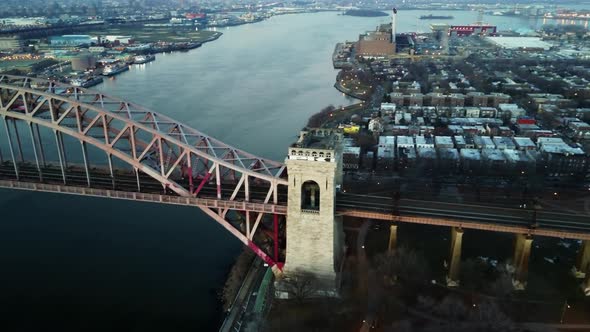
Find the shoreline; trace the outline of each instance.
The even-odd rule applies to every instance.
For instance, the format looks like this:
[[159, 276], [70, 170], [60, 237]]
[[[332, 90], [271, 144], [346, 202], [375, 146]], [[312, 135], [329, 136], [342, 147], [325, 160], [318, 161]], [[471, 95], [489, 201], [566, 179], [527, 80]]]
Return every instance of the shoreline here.
[[337, 81], [335, 84], [334, 82], [334, 87], [340, 92], [344, 94], [349, 97], [362, 101], [366, 101], [366, 98], [361, 97], [353, 92], [343, 87]]
[[336, 81], [334, 84], [334, 88], [340, 92], [350, 97], [362, 101], [360, 102], [364, 102], [368, 99], [366, 97], [362, 97], [359, 95], [342, 86], [340, 83], [340, 78], [342, 71], [338, 72], [338, 73], [336, 77]]

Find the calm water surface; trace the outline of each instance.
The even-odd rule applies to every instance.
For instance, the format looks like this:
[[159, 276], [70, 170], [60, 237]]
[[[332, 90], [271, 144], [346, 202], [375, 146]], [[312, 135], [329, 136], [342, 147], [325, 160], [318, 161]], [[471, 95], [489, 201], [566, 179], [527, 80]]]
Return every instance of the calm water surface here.
[[[228, 268], [240, 249], [240, 243], [197, 209], [182, 207], [0, 190], [1, 221], [0, 226], [0, 299], [2, 307], [0, 324], [20, 322], [23, 330], [37, 330], [41, 327], [60, 327], [64, 330], [133, 330], [204, 331], [215, 330], [221, 316], [216, 294], [223, 283]], [[190, 52], [158, 55], [157, 62], [138, 66], [97, 88], [109, 94], [133, 101], [168, 115], [230, 144], [268, 158], [283, 160], [287, 145], [292, 142], [309, 116], [328, 104], [345, 105], [352, 103], [333, 88], [335, 73], [331, 66], [331, 53], [336, 42], [356, 39], [358, 34], [390, 20], [386, 18], [364, 18], [340, 16], [336, 13], [279, 16], [260, 23], [219, 30], [225, 33], [220, 39]], [[533, 29], [543, 23], [536, 20], [486, 16], [486, 21], [499, 25], [502, 30]], [[427, 31], [432, 21], [417, 20], [424, 11], [409, 11], [400, 15], [399, 31]], [[470, 23], [476, 20], [477, 13], [452, 11], [453, 23]]]

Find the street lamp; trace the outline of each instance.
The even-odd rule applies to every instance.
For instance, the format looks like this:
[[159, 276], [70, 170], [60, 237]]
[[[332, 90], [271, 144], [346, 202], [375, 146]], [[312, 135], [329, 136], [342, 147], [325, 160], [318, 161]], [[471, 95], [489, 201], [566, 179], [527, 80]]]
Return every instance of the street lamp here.
[[571, 306], [567, 303], [567, 299], [566, 299], [563, 306], [560, 320], [560, 324], [562, 324], [563, 323], [566, 310], [567, 309], [571, 308]]

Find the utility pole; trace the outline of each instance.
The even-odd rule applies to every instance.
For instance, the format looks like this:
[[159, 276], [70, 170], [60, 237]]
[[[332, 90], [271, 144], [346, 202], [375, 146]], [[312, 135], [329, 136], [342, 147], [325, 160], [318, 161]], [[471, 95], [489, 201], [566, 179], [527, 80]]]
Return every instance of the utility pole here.
[[571, 308], [572, 307], [568, 304], [567, 299], [566, 299], [562, 308], [562, 311], [560, 319], [560, 324], [563, 324], [564, 320], [564, 318], [566, 310], [567, 309]]
[[539, 225], [537, 221], [537, 210], [542, 208], [537, 198], [535, 196], [532, 201], [532, 217], [531, 228], [534, 229], [538, 227]]

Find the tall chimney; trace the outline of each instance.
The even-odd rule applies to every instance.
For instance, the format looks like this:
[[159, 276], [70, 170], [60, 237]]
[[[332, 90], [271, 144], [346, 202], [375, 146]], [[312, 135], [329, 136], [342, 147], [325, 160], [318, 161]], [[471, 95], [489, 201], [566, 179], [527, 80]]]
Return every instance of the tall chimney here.
[[443, 29], [441, 39], [441, 45], [442, 53], [444, 54], [448, 54], [449, 52], [449, 33], [450, 35], [449, 27], [450, 26], [446, 25], [445, 26]]
[[395, 8], [393, 8], [392, 21], [391, 26], [392, 30], [391, 35], [392, 43], [394, 43], [395, 45], [396, 39], [396, 34], [397, 16], [397, 9]]

